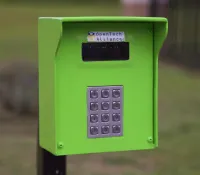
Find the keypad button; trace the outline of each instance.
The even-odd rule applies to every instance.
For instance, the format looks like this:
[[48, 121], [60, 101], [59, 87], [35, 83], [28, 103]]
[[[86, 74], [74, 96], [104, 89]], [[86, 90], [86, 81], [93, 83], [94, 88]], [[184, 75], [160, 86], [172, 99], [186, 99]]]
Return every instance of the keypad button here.
[[114, 101], [112, 104], [112, 108], [116, 110], [119, 109], [120, 109], [120, 102], [118, 101]]
[[108, 122], [109, 120], [109, 114], [102, 114], [101, 117], [101, 121], [104, 122]]
[[90, 122], [93, 123], [97, 123], [98, 121], [98, 115], [96, 114], [91, 114], [90, 117]]
[[109, 90], [107, 89], [105, 89], [101, 91], [101, 97], [104, 98], [108, 98], [109, 96]]
[[112, 120], [116, 122], [116, 121], [120, 121], [120, 113], [114, 113], [112, 116]]
[[120, 133], [121, 132], [121, 128], [120, 125], [116, 125], [112, 126], [112, 132], [115, 133]]
[[97, 98], [98, 98], [98, 91], [96, 90], [91, 90], [90, 93], [90, 98], [94, 99]]
[[114, 89], [112, 92], [112, 96], [115, 98], [119, 98], [120, 96], [120, 90], [118, 89]]
[[110, 128], [107, 124], [107, 126], [102, 126], [101, 129], [101, 133], [104, 134], [108, 134], [110, 132]]
[[108, 110], [110, 105], [109, 102], [102, 102], [101, 105], [101, 109], [104, 110]]
[[94, 102], [90, 103], [90, 110], [95, 111], [99, 110], [98, 109], [98, 103]]
[[90, 127], [90, 134], [93, 135], [97, 135], [98, 133], [98, 127], [97, 126], [94, 126]]

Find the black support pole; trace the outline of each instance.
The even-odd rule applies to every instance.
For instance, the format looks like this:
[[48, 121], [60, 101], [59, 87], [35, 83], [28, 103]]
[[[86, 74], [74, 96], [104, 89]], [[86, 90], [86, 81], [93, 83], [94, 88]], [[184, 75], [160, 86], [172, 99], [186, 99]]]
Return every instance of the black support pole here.
[[65, 156], [56, 156], [47, 151], [39, 146], [39, 130], [38, 128], [37, 145], [37, 175], [66, 175], [67, 171], [67, 165], [66, 167], [67, 160], [66, 162], [67, 157]]

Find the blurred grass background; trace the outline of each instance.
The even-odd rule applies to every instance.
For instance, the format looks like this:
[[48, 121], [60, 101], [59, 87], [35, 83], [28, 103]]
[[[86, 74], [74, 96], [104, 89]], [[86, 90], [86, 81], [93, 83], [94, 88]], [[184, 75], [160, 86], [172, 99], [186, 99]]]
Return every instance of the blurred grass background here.
[[116, 6], [110, 5], [97, 4], [89, 5], [77, 5], [72, 4], [58, 5], [50, 4], [52, 5], [25, 5], [20, 4], [16, 5], [0, 5], [0, 13], [1, 17], [0, 19], [1, 29], [0, 38], [1, 36], [0, 47], [1, 59], [22, 58], [26, 57], [29, 59], [37, 59], [37, 23], [38, 17], [43, 16], [75, 16], [108, 15], [120, 15], [120, 7], [117, 3]]
[[[190, 72], [175, 66], [162, 63], [159, 64], [159, 148], [151, 151], [137, 151], [76, 156], [70, 156], [68, 162], [68, 170], [70, 175], [168, 175], [200, 175], [200, 170], [199, 158], [200, 152], [200, 141], [199, 137], [200, 129], [200, 95], [199, 91], [200, 87], [200, 73], [196, 72]], [[78, 4], [66, 3], [61, 5], [49, 4], [45, 3], [40, 5], [34, 4], [0, 4], [0, 59], [2, 62], [17, 59], [28, 59], [37, 60], [37, 19], [41, 16], [69, 16], [108, 15], [115, 16], [121, 14], [120, 3], [92, 3]], [[2, 111], [1, 116], [5, 115], [7, 119], [0, 122], [0, 175], [32, 175], [36, 174], [36, 164], [35, 162], [37, 121], [33, 118], [26, 117], [19, 119], [8, 113]]]

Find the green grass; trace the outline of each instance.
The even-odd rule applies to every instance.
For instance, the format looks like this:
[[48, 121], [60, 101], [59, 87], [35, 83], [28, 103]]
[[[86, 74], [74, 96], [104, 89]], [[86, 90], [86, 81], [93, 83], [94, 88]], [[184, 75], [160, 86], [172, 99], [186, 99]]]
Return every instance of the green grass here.
[[[200, 95], [199, 91], [200, 87], [200, 74], [196, 74], [184, 71], [176, 67], [160, 64], [159, 75], [159, 149], [151, 151], [145, 151], [113, 153], [74, 156], [70, 156], [68, 162], [69, 174], [74, 175], [168, 175], [200, 175], [199, 159], [200, 151], [200, 141], [199, 137], [200, 129]], [[99, 15], [120, 15], [119, 6], [77, 6], [67, 5], [62, 7], [42, 6], [33, 6], [29, 7], [25, 6], [0, 6], [0, 12], [1, 16], [0, 23], [0, 60], [6, 60], [23, 58], [32, 59], [37, 59], [37, 18], [40, 16], [66, 16]], [[0, 129], [1, 136], [0, 139], [0, 174], [9, 175], [23, 175], [27, 174], [31, 175], [35, 174], [36, 121], [24, 119], [20, 121], [14, 120], [12, 116], [8, 121], [2, 122]], [[1, 116], [8, 115], [1, 112]]]
[[31, 5], [30, 7], [19, 5], [21, 6], [10, 6], [0, 5], [1, 22], [0, 31], [0, 39], [1, 37], [0, 46], [0, 59], [11, 59], [20, 58], [37, 59], [37, 23], [38, 17], [45, 16], [91, 16], [96, 15], [94, 16], [107, 15], [119, 15], [119, 6], [117, 5], [113, 7], [100, 5], [95, 6], [87, 5], [83, 6], [73, 5], [69, 5], [57, 6], [50, 5], [52, 6], [45, 5], [41, 6]]

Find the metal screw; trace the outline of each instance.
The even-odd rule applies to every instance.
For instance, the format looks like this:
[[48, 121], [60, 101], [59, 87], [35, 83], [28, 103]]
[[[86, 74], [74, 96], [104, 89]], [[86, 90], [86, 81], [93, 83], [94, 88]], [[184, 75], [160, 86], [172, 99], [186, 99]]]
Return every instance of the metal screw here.
[[154, 142], [153, 141], [153, 139], [150, 135], [150, 137], [148, 137], [147, 141], [150, 143]]
[[61, 142], [58, 143], [58, 148], [61, 149], [63, 148], [64, 144]]

